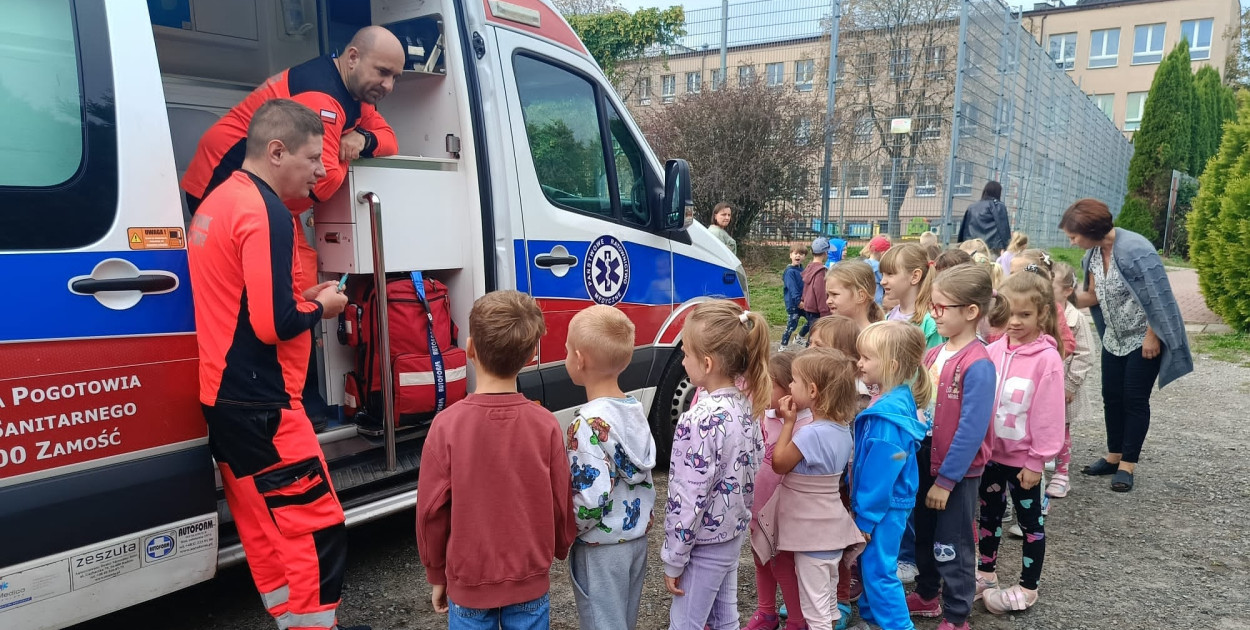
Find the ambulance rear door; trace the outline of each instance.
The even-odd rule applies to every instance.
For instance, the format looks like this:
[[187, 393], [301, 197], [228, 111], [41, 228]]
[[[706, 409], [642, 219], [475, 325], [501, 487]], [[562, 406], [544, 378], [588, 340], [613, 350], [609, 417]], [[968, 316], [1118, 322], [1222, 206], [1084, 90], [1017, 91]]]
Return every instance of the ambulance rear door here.
[[183, 221], [157, 60], [145, 3], [128, 0], [7, 0], [0, 26], [0, 107], [7, 125], [0, 137], [0, 270], [6, 297], [0, 311], [0, 628], [60, 628], [167, 593], [212, 577], [217, 558], [217, 518], [213, 470], [197, 394], [197, 355]]

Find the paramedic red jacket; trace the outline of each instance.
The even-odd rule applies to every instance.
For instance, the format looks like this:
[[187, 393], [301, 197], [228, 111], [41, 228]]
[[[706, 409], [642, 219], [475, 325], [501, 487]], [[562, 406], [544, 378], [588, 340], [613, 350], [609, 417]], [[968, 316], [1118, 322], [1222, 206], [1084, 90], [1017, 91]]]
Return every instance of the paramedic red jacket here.
[[361, 157], [377, 157], [395, 155], [398, 149], [394, 132], [372, 105], [355, 100], [344, 84], [332, 57], [322, 56], [291, 68], [267, 80], [211, 127], [200, 140], [196, 152], [181, 183], [183, 190], [197, 201], [202, 201], [209, 192], [242, 166], [245, 151], [247, 128], [254, 113], [264, 102], [277, 98], [289, 98], [305, 105], [320, 115], [325, 126], [323, 145], [323, 164], [327, 174], [314, 188], [311, 200], [287, 204], [292, 211], [301, 212], [310, 207], [312, 202], [326, 200], [336, 192], [344, 180], [348, 164], [339, 160], [340, 139], [345, 131], [362, 130], [367, 140]]

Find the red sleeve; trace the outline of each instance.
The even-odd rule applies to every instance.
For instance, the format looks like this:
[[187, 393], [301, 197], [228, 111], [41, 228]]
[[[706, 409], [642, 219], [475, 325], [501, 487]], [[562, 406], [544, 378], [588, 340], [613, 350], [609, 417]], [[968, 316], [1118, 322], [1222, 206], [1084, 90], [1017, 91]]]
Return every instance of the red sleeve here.
[[372, 152], [372, 157], [379, 157], [392, 156], [398, 153], [397, 140], [393, 130], [385, 120], [377, 111], [374, 106], [367, 104], [361, 104], [361, 116], [357, 126], [373, 134], [377, 143]]
[[451, 515], [451, 486], [445, 457], [446, 453], [439, 424], [440, 419], [444, 424], [448, 421], [448, 414], [443, 414], [432, 426], [422, 451], [421, 472], [418, 479], [418, 497], [416, 526], [417, 542], [420, 559], [426, 570], [427, 581], [432, 585], [446, 585], [446, 577], [447, 549], [450, 535]]
[[307, 302], [295, 294], [293, 276], [295, 220], [283, 206], [270, 207], [259, 194], [253, 203], [260, 205], [258, 211], [245, 212], [236, 223], [235, 240], [241, 256], [249, 321], [258, 339], [267, 344], [275, 345], [282, 341], [291, 339], [315, 326], [322, 313], [322, 306], [316, 302]]
[[819, 279], [815, 283], [815, 287], [816, 297], [818, 302], [817, 306], [819, 315], [823, 317], [832, 314], [827, 302], [827, 295], [826, 282], [827, 270], [822, 268]]
[[574, 512], [571, 476], [568, 460], [568, 455], [562, 433], [557, 425], [551, 432], [550, 453], [551, 486], [553, 490], [553, 497], [555, 532], [555, 557], [560, 560], [567, 559], [570, 549], [578, 534], [578, 530]]
[[321, 116], [324, 126], [322, 161], [327, 175], [319, 180], [313, 191], [314, 200], [323, 201], [329, 199], [341, 186], [346, 176], [348, 163], [339, 161], [340, 142], [343, 130], [343, 122], [346, 115], [338, 101], [332, 97], [322, 92], [308, 91], [296, 95], [291, 98], [305, 105]]

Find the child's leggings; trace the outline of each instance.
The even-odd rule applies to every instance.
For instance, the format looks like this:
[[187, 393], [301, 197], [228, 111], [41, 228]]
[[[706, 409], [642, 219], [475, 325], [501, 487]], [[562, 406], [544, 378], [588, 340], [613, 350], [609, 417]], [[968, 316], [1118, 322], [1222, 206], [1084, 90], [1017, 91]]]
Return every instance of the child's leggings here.
[[801, 628], [806, 625], [800, 603], [800, 594], [793, 552], [781, 551], [769, 563], [762, 564], [759, 558], [752, 553], [755, 563], [758, 606], [759, 611], [771, 615], [777, 615], [776, 593], [779, 586], [788, 611], [787, 626]]
[[741, 549], [746, 535], [742, 534], [730, 541], [719, 543], [697, 544], [692, 547], [689, 561], [679, 583], [684, 595], [674, 597], [670, 610], [670, 630], [704, 630], [705, 626], [715, 630], [739, 630], [739, 618], [737, 596], [737, 579]]
[[1044, 518], [1041, 512], [1043, 487], [1041, 483], [1028, 490], [1021, 489], [1017, 477], [1022, 469], [991, 462], [987, 466], [981, 479], [980, 492], [980, 514], [978, 521], [979, 570], [988, 573], [995, 572], [998, 550], [1002, 534], [1002, 521], [1009, 491], [1015, 508], [1015, 516], [1024, 536], [1020, 585], [1028, 589], [1037, 589], [1045, 554]]
[[1064, 440], [1063, 445], [1056, 458], [1056, 462], [1055, 471], [1057, 475], [1061, 475], [1068, 476], [1071, 457], [1071, 436], [1070, 429], [1071, 425], [1066, 423], [1065, 426]]
[[914, 626], [910, 619], [903, 586], [897, 575], [898, 552], [910, 511], [903, 509], [889, 509], [882, 521], [871, 531], [872, 536], [859, 560], [864, 591], [859, 601], [859, 610], [861, 618], [876, 624], [884, 630], [913, 630]]

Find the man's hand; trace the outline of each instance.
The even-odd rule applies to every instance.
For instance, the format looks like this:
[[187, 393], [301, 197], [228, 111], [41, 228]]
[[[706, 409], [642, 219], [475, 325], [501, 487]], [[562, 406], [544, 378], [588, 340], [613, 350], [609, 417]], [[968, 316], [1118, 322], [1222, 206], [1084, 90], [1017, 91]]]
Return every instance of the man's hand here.
[[935, 484], [931, 488], [926, 497], [926, 506], [930, 509], [940, 511], [945, 510], [950, 495], [950, 491]]
[[434, 611], [440, 614], [447, 614], [449, 611], [449, 605], [446, 593], [446, 589], [445, 585], [432, 585], [431, 598], [431, 603]]
[[665, 586], [669, 593], [675, 596], [684, 596], [684, 592], [680, 587], [680, 577], [670, 577], [666, 575], [665, 578]]
[[310, 301], [315, 300], [320, 293], [327, 287], [337, 287], [337, 281], [325, 281], [306, 290], [302, 294], [302, 296], [305, 301]]
[[349, 162], [358, 159], [366, 144], [366, 140], [364, 135], [356, 132], [355, 129], [343, 133], [340, 142], [340, 152], [339, 159], [343, 162]]
[[323, 310], [322, 319], [331, 319], [338, 316], [345, 308], [348, 302], [347, 296], [341, 293], [337, 289], [337, 282], [332, 281], [318, 286], [323, 287], [316, 295], [314, 299], [323, 306]]
[[1033, 471], [1023, 467], [1017, 478], [1020, 483], [1020, 487], [1025, 490], [1029, 490], [1038, 485], [1042, 477], [1042, 473]]

